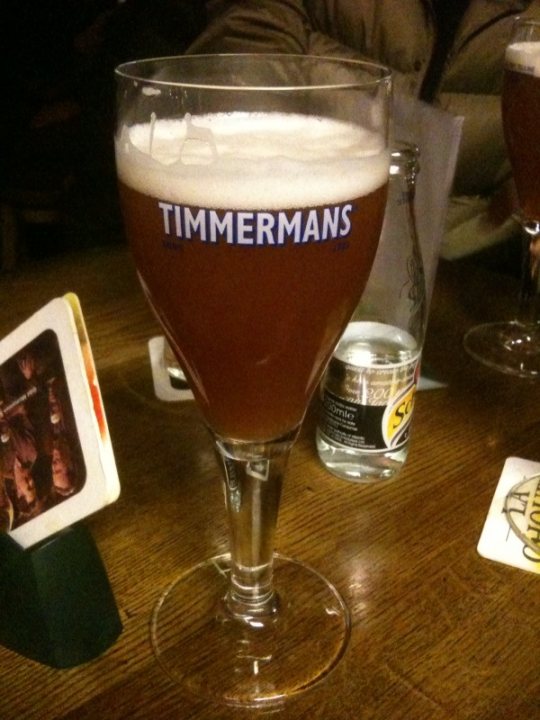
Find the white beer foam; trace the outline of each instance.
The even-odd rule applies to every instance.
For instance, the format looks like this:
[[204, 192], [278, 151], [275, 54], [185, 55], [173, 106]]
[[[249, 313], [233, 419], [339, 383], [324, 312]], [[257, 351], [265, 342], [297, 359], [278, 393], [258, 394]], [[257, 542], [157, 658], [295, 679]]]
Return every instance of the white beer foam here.
[[389, 156], [381, 137], [360, 127], [328, 119], [298, 115], [251, 113], [218, 113], [179, 120], [161, 120], [124, 128], [116, 141], [116, 159], [119, 178], [126, 184], [143, 193], [177, 204], [227, 209], [275, 209], [332, 204], [362, 196], [380, 187], [388, 178]]
[[510, 44], [506, 49], [505, 58], [505, 65], [510, 69], [538, 77], [540, 77], [540, 41], [524, 41]]

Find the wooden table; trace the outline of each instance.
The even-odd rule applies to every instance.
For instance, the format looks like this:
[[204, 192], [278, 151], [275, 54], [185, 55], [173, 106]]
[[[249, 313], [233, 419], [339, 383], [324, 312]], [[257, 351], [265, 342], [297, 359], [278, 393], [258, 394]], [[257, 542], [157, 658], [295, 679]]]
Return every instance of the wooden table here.
[[[540, 577], [480, 558], [475, 548], [505, 459], [512, 455], [540, 461], [540, 384], [502, 376], [475, 363], [462, 350], [463, 331], [480, 320], [507, 317], [515, 306], [515, 282], [463, 263], [439, 268], [424, 357], [431, 370], [449, 385], [418, 394], [410, 458], [397, 481], [373, 486], [353, 485], [330, 476], [319, 463], [314, 445], [315, 412], [311, 411], [291, 458], [276, 544], [282, 553], [302, 559], [333, 580], [349, 604], [353, 618], [352, 640], [345, 658], [328, 680], [276, 714], [284, 718], [443, 720], [449, 718], [488, 720], [540, 717]], [[148, 636], [149, 616], [160, 592], [180, 570], [227, 549], [227, 538], [221, 492], [210, 440], [192, 403], [165, 404], [154, 397], [146, 342], [160, 331], [141, 294], [127, 250], [122, 246], [55, 258], [0, 277], [0, 332], [2, 336], [53, 297], [73, 289], [81, 299], [96, 360], [122, 486], [122, 498], [87, 521], [105, 562], [125, 629], [116, 643], [100, 658], [70, 670], [53, 670], [0, 647], [1, 668], [0, 715], [1, 720], [195, 718], [248, 718], [257, 713], [210, 706], [187, 697], [163, 675], [152, 654]]]

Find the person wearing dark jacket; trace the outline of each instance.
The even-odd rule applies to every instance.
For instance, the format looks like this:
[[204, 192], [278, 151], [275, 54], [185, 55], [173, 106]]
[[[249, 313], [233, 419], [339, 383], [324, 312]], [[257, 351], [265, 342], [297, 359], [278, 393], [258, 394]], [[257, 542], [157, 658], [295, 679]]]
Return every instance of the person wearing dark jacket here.
[[190, 46], [187, 52], [280, 52], [362, 58], [384, 63], [393, 69], [396, 92], [406, 93], [464, 118], [462, 139], [441, 255], [448, 259], [469, 254], [511, 238], [519, 233], [518, 226], [511, 216], [515, 208], [513, 185], [505, 149], [500, 114], [500, 97], [504, 53], [516, 15], [526, 15], [540, 20], [540, 0], [214, 0], [207, 3], [208, 21], [206, 28]]

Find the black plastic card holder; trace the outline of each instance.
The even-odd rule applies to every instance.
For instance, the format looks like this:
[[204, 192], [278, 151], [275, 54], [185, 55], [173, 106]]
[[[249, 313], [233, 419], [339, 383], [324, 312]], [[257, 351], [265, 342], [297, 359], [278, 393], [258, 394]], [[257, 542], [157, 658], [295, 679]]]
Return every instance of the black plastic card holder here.
[[79, 524], [68, 528], [37, 545], [24, 550], [7, 534], [0, 534], [0, 644], [28, 658], [54, 668], [67, 668], [82, 664], [99, 656], [113, 644], [122, 631], [122, 625], [107, 574], [100, 555], [90, 532], [84, 525]]

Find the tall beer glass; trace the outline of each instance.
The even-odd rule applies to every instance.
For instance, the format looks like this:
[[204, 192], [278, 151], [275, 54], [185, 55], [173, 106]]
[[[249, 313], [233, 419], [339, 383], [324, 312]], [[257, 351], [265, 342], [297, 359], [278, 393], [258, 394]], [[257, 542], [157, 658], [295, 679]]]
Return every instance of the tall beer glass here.
[[502, 96], [502, 114], [504, 133], [517, 191], [519, 207], [518, 218], [522, 228], [523, 244], [522, 276], [517, 320], [484, 324], [471, 329], [465, 337], [465, 347], [471, 355], [485, 364], [506, 373], [531, 378], [540, 376], [540, 327], [539, 304], [540, 282], [540, 22], [517, 18], [510, 41], [506, 49]]
[[223, 474], [230, 533], [230, 555], [212, 558], [191, 569], [184, 569], [158, 602], [152, 623], [152, 640], [156, 655], [167, 673], [195, 694], [232, 705], [259, 706], [284, 700], [324, 677], [342, 656], [349, 634], [349, 613], [337, 590], [307, 565], [274, 555], [274, 537], [284, 468], [311, 395], [361, 294], [376, 251], [384, 211], [389, 164], [387, 134], [390, 81], [387, 69], [366, 63], [300, 56], [233, 55], [166, 58], [129, 63], [117, 68], [118, 91], [117, 168], [125, 226], [142, 286], [188, 379], [204, 421], [212, 435]]

